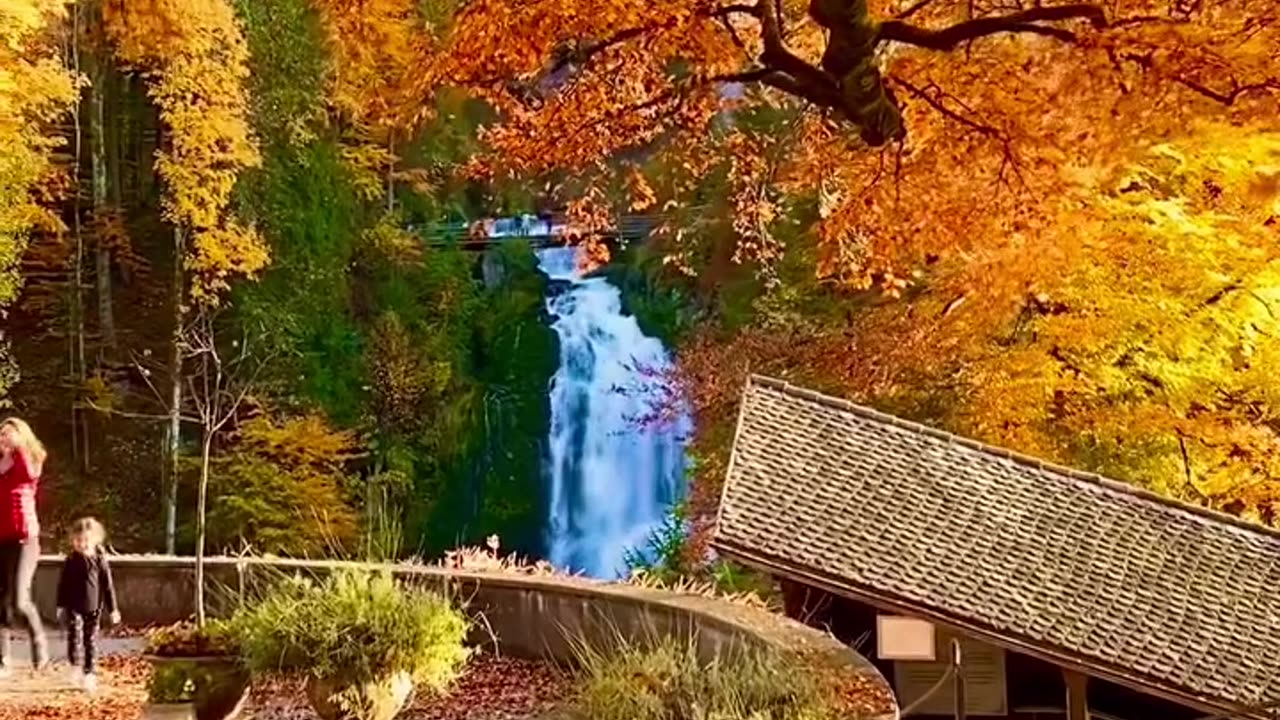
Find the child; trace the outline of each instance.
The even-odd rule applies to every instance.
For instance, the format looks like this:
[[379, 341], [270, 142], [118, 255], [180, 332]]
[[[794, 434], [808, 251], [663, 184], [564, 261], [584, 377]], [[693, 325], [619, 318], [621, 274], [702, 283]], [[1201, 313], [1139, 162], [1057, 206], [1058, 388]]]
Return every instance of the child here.
[[[72, 682], [91, 693], [97, 689], [95, 670], [96, 638], [101, 613], [106, 612], [112, 624], [120, 623], [113, 580], [107, 558], [102, 549], [105, 533], [102, 525], [94, 518], [83, 518], [74, 522], [70, 536], [73, 550], [65, 559], [58, 587], [58, 615], [65, 622], [68, 634], [68, 652]], [[83, 665], [79, 662], [83, 649]]]

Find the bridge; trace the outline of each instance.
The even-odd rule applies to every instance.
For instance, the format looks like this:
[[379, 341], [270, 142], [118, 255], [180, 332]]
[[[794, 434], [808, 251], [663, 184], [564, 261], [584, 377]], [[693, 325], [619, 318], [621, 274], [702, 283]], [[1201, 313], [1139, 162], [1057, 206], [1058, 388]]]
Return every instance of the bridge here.
[[[426, 246], [437, 248], [457, 248], [467, 251], [482, 252], [493, 246], [512, 240], [524, 240], [535, 248], [563, 246], [565, 242], [566, 223], [562, 213], [537, 216], [529, 215], [509, 218], [485, 219], [469, 222], [460, 221], [436, 223], [409, 228], [422, 234]], [[601, 234], [609, 245], [626, 246], [633, 242], [645, 240], [665, 217], [659, 214], [625, 214], [617, 219], [614, 229]]]

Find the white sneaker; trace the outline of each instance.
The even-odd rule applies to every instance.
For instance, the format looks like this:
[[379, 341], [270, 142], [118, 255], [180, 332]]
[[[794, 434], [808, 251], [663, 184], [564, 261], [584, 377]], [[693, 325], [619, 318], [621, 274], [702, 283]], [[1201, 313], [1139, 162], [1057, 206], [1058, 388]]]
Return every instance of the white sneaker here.
[[83, 687], [85, 691], [90, 694], [95, 694], [98, 689], [98, 682], [95, 674], [83, 674]]
[[84, 673], [79, 669], [73, 667], [68, 673], [67, 678], [73, 688], [80, 688], [83, 686], [85, 677]]

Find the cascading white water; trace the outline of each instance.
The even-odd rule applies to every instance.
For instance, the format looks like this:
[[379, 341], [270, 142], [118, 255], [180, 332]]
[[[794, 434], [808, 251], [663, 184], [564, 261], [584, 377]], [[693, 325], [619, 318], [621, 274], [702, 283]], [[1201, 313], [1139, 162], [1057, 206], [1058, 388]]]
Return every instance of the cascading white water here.
[[560, 341], [560, 365], [551, 382], [548, 476], [550, 509], [547, 534], [548, 560], [557, 566], [601, 578], [614, 578], [625, 572], [625, 552], [640, 549], [684, 491], [684, 441], [689, 429], [689, 418], [649, 428], [635, 421], [648, 413], [653, 399], [645, 397], [638, 373], [668, 370], [671, 358], [659, 340], [644, 335], [634, 317], [623, 315], [620, 291], [602, 278], [584, 278], [579, 274], [577, 248], [548, 248], [538, 252], [540, 267], [554, 282], [546, 304]]

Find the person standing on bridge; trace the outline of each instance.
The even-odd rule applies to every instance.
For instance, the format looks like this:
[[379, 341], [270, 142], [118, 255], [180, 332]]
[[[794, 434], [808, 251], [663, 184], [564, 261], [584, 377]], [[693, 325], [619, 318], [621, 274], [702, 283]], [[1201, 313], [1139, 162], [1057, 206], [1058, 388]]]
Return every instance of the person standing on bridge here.
[[32, 586], [40, 555], [39, 537], [40, 529], [36, 508], [36, 493], [46, 457], [45, 449], [26, 422], [17, 418], [9, 418], [0, 423], [0, 620], [0, 674], [4, 673], [9, 660], [10, 640], [8, 628], [16, 618], [25, 628], [30, 639], [33, 665], [38, 669], [44, 669], [48, 659], [47, 644], [38, 610], [32, 598]]

